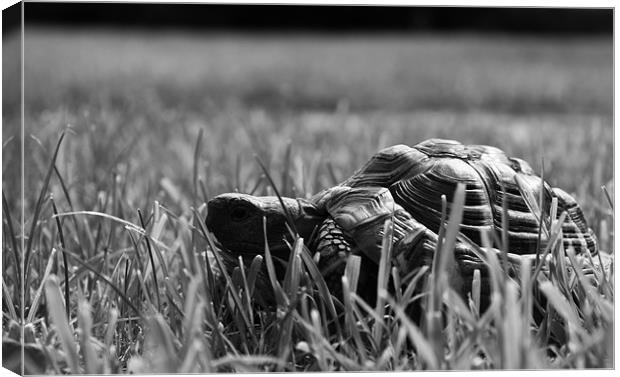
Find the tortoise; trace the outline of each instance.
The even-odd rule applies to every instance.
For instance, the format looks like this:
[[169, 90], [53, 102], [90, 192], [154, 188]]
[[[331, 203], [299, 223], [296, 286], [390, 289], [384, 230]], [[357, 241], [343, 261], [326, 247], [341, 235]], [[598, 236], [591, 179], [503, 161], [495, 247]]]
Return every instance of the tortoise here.
[[[265, 221], [268, 246], [274, 256], [286, 260], [290, 252], [287, 236], [287, 216], [319, 260], [319, 266], [330, 288], [337, 297], [341, 284], [341, 278], [348, 255], [361, 255], [362, 269], [359, 279], [358, 292], [365, 292], [367, 300], [372, 300], [377, 267], [381, 254], [385, 219], [393, 219], [393, 261], [403, 279], [421, 267], [431, 265], [435, 253], [442, 214], [442, 195], [446, 197], [449, 208], [458, 184], [465, 186], [465, 199], [459, 239], [455, 251], [455, 269], [451, 284], [464, 295], [469, 291], [475, 269], [481, 270], [483, 277], [483, 296], [488, 287], [487, 275], [477, 247], [483, 245], [483, 239], [490, 239], [493, 247], [500, 247], [502, 224], [506, 224], [510, 265], [509, 274], [517, 274], [521, 258], [532, 258], [548, 243], [547, 233], [538, 231], [540, 215], [547, 223], [551, 212], [567, 214], [562, 226], [564, 248], [572, 248], [576, 255], [598, 255], [597, 239], [574, 198], [559, 188], [553, 188], [536, 175], [528, 163], [518, 158], [509, 157], [498, 148], [482, 145], [464, 145], [454, 140], [430, 139], [413, 146], [397, 145], [382, 149], [350, 177], [338, 185], [324, 190], [308, 199], [298, 198], [257, 197], [239, 193], [225, 193], [214, 198], [208, 202], [207, 227], [224, 247], [235, 255], [252, 256], [264, 251], [263, 216]], [[542, 210], [533, 206], [531, 198], [537, 198], [544, 197]], [[503, 206], [507, 209], [507, 222], [502, 222]], [[557, 200], [557, 211], [553, 211], [551, 203]]]

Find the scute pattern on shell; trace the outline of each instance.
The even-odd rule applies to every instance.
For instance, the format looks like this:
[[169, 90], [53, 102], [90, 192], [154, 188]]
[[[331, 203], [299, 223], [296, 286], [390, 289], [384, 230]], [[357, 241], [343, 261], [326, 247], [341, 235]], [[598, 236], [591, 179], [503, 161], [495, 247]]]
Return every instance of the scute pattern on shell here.
[[[511, 252], [522, 254], [535, 253], [539, 235], [538, 214], [533, 214], [524, 198], [524, 190], [538, 201], [542, 189], [544, 197], [544, 216], [549, 217], [552, 198], [558, 198], [557, 218], [565, 210], [567, 217], [562, 229], [566, 247], [571, 246], [578, 252], [588, 249], [593, 256], [597, 253], [596, 238], [585, 222], [583, 214], [574, 199], [562, 190], [551, 187], [535, 174], [527, 162], [516, 158], [509, 158], [498, 148], [480, 145], [464, 145], [452, 140], [430, 139], [412, 147], [398, 145], [384, 149], [371, 158], [364, 166], [341, 185], [349, 187], [385, 187], [389, 189], [396, 203], [400, 205], [418, 221], [435, 233], [439, 230], [443, 194], [450, 204], [458, 182], [466, 185], [466, 197], [461, 232], [477, 244], [481, 243], [481, 232], [495, 232], [499, 235], [502, 231], [502, 205], [506, 202], [508, 217], [508, 241]], [[547, 236], [543, 233], [540, 240], [542, 248], [547, 243]]]

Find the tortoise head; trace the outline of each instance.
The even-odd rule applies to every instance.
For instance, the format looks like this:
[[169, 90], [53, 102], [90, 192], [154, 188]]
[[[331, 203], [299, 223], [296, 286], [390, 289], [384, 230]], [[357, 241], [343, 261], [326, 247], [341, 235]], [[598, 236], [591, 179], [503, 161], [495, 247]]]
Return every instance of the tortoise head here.
[[[283, 258], [287, 258], [289, 251], [285, 239], [289, 233], [286, 226], [287, 215], [282, 205], [277, 197], [273, 196], [256, 197], [251, 195], [235, 193], [226, 193], [218, 196], [209, 201], [206, 223], [207, 227], [216, 237], [221, 244], [233, 253], [244, 254], [259, 254], [264, 250], [265, 235], [263, 229], [263, 218], [266, 218], [266, 234], [270, 250], [273, 254]], [[302, 199], [282, 198], [284, 206], [291, 217], [300, 236], [307, 239], [316, 227], [326, 217], [312, 202]]]

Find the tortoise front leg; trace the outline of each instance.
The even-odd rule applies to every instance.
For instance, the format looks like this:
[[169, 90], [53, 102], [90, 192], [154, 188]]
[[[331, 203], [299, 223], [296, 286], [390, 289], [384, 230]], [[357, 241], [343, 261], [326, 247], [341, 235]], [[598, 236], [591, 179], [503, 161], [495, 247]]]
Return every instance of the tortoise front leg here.
[[[351, 238], [345, 234], [341, 227], [331, 218], [328, 218], [320, 225], [313, 249], [315, 250], [315, 260], [327, 285], [331, 294], [339, 300], [342, 300], [343, 295], [342, 290], [342, 277], [345, 273], [346, 264], [349, 257], [353, 255], [357, 255], [355, 244]], [[360, 255], [361, 259], [360, 273], [359, 275], [357, 293], [369, 303], [374, 305], [376, 298], [376, 290], [377, 268], [375, 264], [363, 255]]]

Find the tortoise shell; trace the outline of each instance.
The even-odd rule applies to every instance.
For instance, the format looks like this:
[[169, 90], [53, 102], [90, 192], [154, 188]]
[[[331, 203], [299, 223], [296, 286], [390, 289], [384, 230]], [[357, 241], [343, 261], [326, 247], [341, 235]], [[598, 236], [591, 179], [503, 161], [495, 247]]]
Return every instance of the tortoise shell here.
[[458, 183], [463, 183], [466, 188], [465, 205], [461, 229], [461, 233], [476, 243], [481, 245], [481, 232], [492, 232], [501, 235], [503, 206], [507, 206], [508, 248], [514, 254], [535, 254], [538, 242], [544, 248], [548, 237], [544, 232], [539, 235], [539, 210], [532, 207], [532, 201], [527, 202], [526, 197], [539, 199], [543, 193], [543, 219], [549, 218], [553, 198], [557, 198], [557, 217], [564, 211], [568, 212], [562, 228], [565, 249], [572, 246], [577, 253], [588, 249], [593, 255], [597, 253], [596, 237], [588, 227], [582, 212], [575, 200], [561, 189], [551, 187], [535, 174], [527, 162], [517, 158], [511, 158], [498, 148], [481, 145], [464, 145], [453, 140], [431, 139], [414, 146], [396, 145], [378, 152], [360, 169], [340, 185], [348, 187], [371, 187], [375, 186], [388, 188], [394, 200], [422, 224], [435, 233], [439, 230], [442, 207], [442, 194], [450, 204]]

